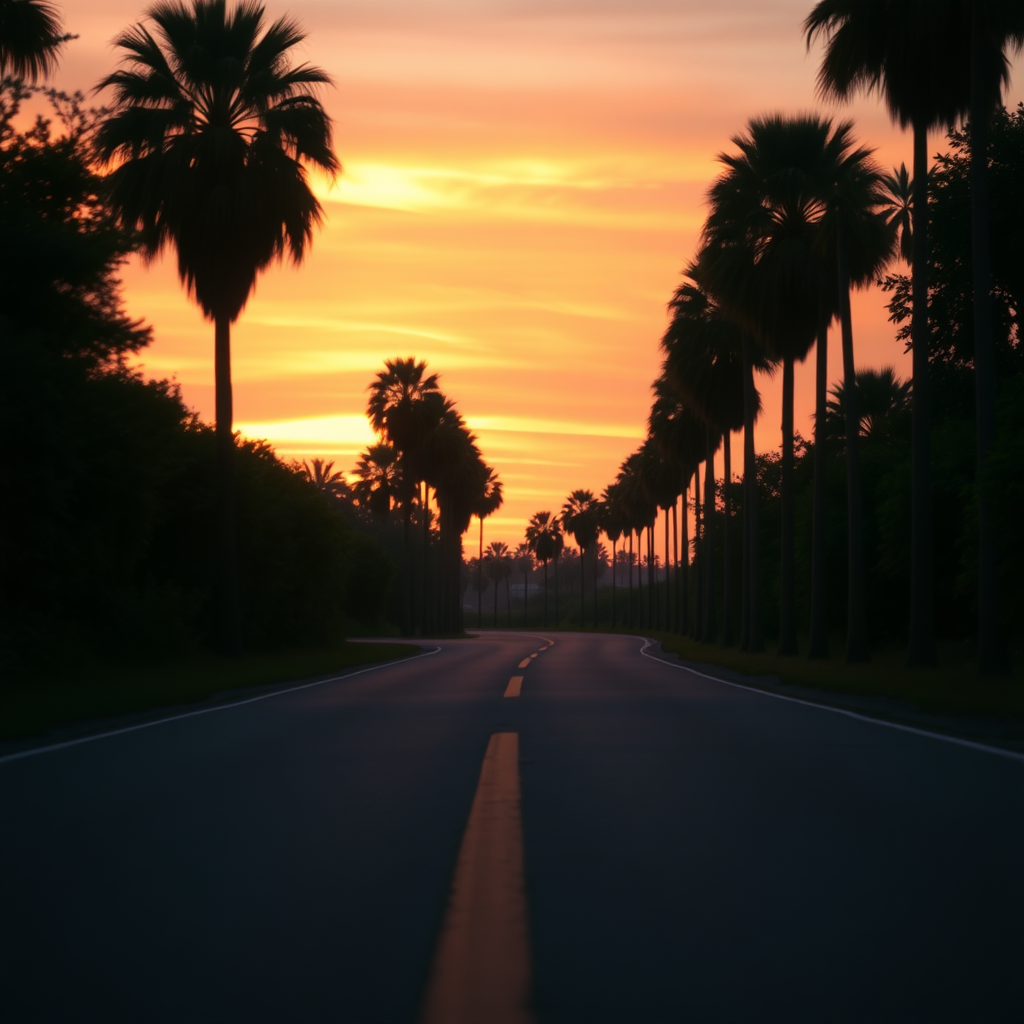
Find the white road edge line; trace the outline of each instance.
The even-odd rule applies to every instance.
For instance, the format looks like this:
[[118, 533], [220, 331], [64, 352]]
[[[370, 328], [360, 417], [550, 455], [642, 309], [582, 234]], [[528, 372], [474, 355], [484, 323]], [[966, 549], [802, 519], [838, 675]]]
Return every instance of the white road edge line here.
[[401, 663], [405, 663], [438, 653], [443, 648], [438, 647], [398, 661], [386, 662], [336, 676], [292, 687], [284, 687], [273, 692], [242, 700], [174, 715], [44, 746], [32, 748], [0, 757], [0, 764], [66, 748], [183, 719], [230, 709], [315, 687], [374, 671]]
[[647, 649], [655, 643], [652, 639], [634, 636], [635, 639], [645, 641], [640, 653], [644, 656], [670, 667], [688, 672], [714, 682], [780, 700], [803, 705], [892, 729], [926, 737], [1019, 761], [1024, 762], [1024, 754], [976, 742], [897, 723], [857, 713], [849, 710], [776, 693], [737, 683], [704, 673], [685, 665], [669, 662], [647, 653]]

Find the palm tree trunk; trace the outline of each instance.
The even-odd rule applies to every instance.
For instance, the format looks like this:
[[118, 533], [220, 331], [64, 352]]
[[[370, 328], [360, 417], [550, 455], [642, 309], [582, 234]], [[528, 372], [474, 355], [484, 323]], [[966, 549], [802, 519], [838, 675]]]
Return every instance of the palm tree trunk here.
[[854, 355], [847, 242], [845, 224], [840, 216], [838, 243], [838, 285], [843, 358], [847, 473], [848, 535], [848, 605], [846, 658], [849, 663], [866, 662], [869, 657], [866, 617], [866, 574], [864, 547], [863, 492], [860, 456], [860, 419]]
[[555, 605], [554, 609], [555, 617], [555, 623], [556, 629], [560, 622], [559, 602], [560, 590], [559, 583], [560, 553], [556, 553], [554, 561], [555, 563]]
[[788, 355], [783, 362], [783, 394], [781, 500], [780, 634], [778, 654], [788, 656], [797, 654], [797, 643], [795, 613], [795, 529], [793, 491], [794, 433], [793, 423], [794, 409], [794, 360]]
[[612, 578], [612, 592], [611, 613], [612, 629], [613, 631], [617, 628], [616, 607], [616, 578], [617, 572], [616, 545], [616, 541], [613, 539]]
[[627, 628], [633, 629], [633, 536], [632, 527], [629, 527], [628, 533], [629, 539], [628, 572], [628, 592], [627, 615]]
[[744, 482], [746, 486], [744, 505], [744, 534], [747, 544], [747, 563], [744, 575], [747, 588], [747, 633], [746, 650], [757, 653], [763, 651], [764, 645], [761, 624], [759, 569], [758, 488], [754, 433], [757, 399], [754, 381], [753, 358], [753, 340], [745, 331], [742, 336], [742, 343], [744, 370]]
[[430, 617], [429, 587], [431, 574], [430, 570], [429, 541], [429, 504], [430, 486], [423, 480], [422, 489], [421, 510], [423, 519], [422, 542], [422, 573], [420, 593], [420, 616], [423, 634], [429, 634], [431, 628]]
[[933, 584], [933, 528], [930, 453], [931, 448], [929, 386], [929, 333], [927, 299], [928, 226], [927, 195], [928, 164], [927, 151], [927, 124], [922, 117], [914, 120], [914, 182], [912, 216], [912, 364], [913, 368], [911, 466], [911, 561], [909, 637], [907, 662], [910, 667], [933, 666], [935, 662]]
[[545, 630], [548, 625], [548, 562], [546, 558], [543, 562], [544, 572], [544, 589], [543, 612], [543, 623]]
[[[816, 361], [816, 390], [814, 436], [814, 470], [812, 524], [811, 591], [810, 629], [808, 657], [813, 659], [828, 658], [825, 521], [825, 513], [827, 457], [825, 435], [828, 372], [827, 368], [828, 342], [828, 326], [825, 320], [818, 330]], [[844, 385], [844, 400], [850, 397], [848, 378]]]
[[680, 587], [681, 591], [679, 630], [680, 634], [685, 634], [689, 627], [689, 574], [690, 552], [688, 517], [689, 512], [688, 491], [688, 485], [689, 475], [683, 470], [684, 478], [682, 494], [682, 512], [681, 573]]
[[497, 578], [493, 579], [494, 593], [493, 624], [493, 628], [497, 629], [498, 613], [498, 600], [499, 582]]
[[478, 628], [482, 628], [482, 597], [483, 589], [482, 584], [483, 562], [483, 516], [479, 517], [479, 536], [477, 577], [478, 603]]
[[694, 610], [692, 635], [695, 640], [700, 640], [703, 621], [704, 607], [703, 579], [705, 558], [702, 527], [700, 477], [700, 463], [697, 463], [694, 472], [694, 574], [695, 578], [694, 595]]
[[716, 508], [716, 494], [714, 464], [714, 450], [712, 429], [709, 424], [706, 428], [707, 460], [705, 474], [704, 527], [705, 566], [704, 575], [705, 594], [702, 639], [706, 644], [714, 642], [716, 633], [714, 581], [714, 519]]
[[670, 577], [670, 568], [671, 564], [669, 542], [669, 508], [663, 509], [664, 517], [664, 567], [665, 581], [664, 592], [665, 596], [664, 607], [664, 627], [666, 631], [670, 631], [671, 627]]
[[580, 625], [581, 629], [585, 628], [585, 553], [581, 545], [579, 551], [579, 565], [581, 576], [581, 591], [580, 614], [581, 612]]
[[413, 572], [412, 562], [411, 539], [411, 481], [407, 455], [402, 454], [403, 527], [403, 619], [402, 630], [404, 636], [412, 635], [413, 628], [412, 620]]
[[674, 589], [674, 619], [670, 619], [670, 628], [675, 632], [680, 632], [678, 627], [680, 612], [679, 587], [679, 575], [680, 571], [679, 556], [678, 504], [674, 502], [672, 508], [673, 559], [672, 585]]
[[730, 647], [735, 644], [734, 625], [734, 590], [732, 576], [732, 534], [731, 495], [730, 489], [731, 479], [731, 432], [726, 428], [723, 437], [724, 479], [723, 490], [724, 505], [723, 548], [724, 579], [723, 584], [723, 621], [721, 641], [723, 646]]
[[996, 441], [996, 375], [994, 334], [992, 329], [990, 215], [988, 160], [989, 121], [991, 114], [986, 99], [983, 81], [985, 34], [984, 4], [974, 2], [972, 20], [970, 193], [971, 199], [973, 297], [976, 403], [976, 490], [978, 513], [978, 672], [982, 675], [1004, 674], [1009, 668], [1003, 637], [998, 585], [997, 546], [993, 517], [993, 504], [986, 485], [986, 466]]
[[219, 649], [224, 656], [237, 657], [242, 656], [241, 620], [238, 585], [236, 516], [234, 479], [235, 449], [233, 434], [233, 411], [230, 346], [230, 318], [221, 314], [215, 318], [215, 395], [217, 478], [218, 547]]
[[593, 622], [595, 630], [598, 626], [597, 584], [597, 572], [598, 552], [597, 541], [595, 540], [592, 550], [592, 587], [593, 609]]

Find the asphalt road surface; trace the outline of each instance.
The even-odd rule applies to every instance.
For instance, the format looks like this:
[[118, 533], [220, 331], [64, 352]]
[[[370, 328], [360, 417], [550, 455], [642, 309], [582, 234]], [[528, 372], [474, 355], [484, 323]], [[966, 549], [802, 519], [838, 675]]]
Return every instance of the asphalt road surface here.
[[[5, 1021], [414, 1022], [420, 1012], [460, 846], [491, 735], [517, 733], [534, 1020], [542, 1024], [660, 1024], [664, 1022], [1013, 1022], [1024, 1021], [1024, 762], [1019, 758], [888, 727], [716, 682], [644, 655], [636, 638], [569, 634], [525, 634], [486, 634], [477, 639], [439, 642], [437, 653], [297, 690], [0, 762], [0, 1016]], [[520, 697], [504, 697], [514, 676], [522, 677]]]

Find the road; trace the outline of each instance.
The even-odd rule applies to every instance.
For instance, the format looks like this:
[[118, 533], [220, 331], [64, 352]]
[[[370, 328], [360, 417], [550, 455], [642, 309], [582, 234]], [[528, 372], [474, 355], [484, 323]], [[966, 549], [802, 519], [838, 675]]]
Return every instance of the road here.
[[[1024, 761], [719, 683], [644, 655], [635, 637], [493, 633], [465, 641], [440, 641], [437, 653], [261, 699], [0, 762], [1, 1015], [7, 1021], [271, 1021], [414, 1022], [420, 1012], [484, 756], [495, 733], [517, 735], [532, 1015], [537, 1024], [701, 1022], [1024, 1021]], [[522, 677], [520, 697], [504, 696], [515, 676]]]

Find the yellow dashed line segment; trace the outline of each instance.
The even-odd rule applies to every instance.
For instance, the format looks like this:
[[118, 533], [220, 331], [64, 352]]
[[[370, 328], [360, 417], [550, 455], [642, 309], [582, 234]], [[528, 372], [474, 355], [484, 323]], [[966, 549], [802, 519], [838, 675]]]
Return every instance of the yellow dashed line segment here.
[[530, 663], [530, 658], [527, 658], [519, 663], [518, 668], [522, 669], [527, 667]]
[[523, 680], [523, 676], [513, 676], [510, 680], [504, 693], [504, 697], [508, 698], [513, 697], [519, 697], [521, 693], [521, 688]]

